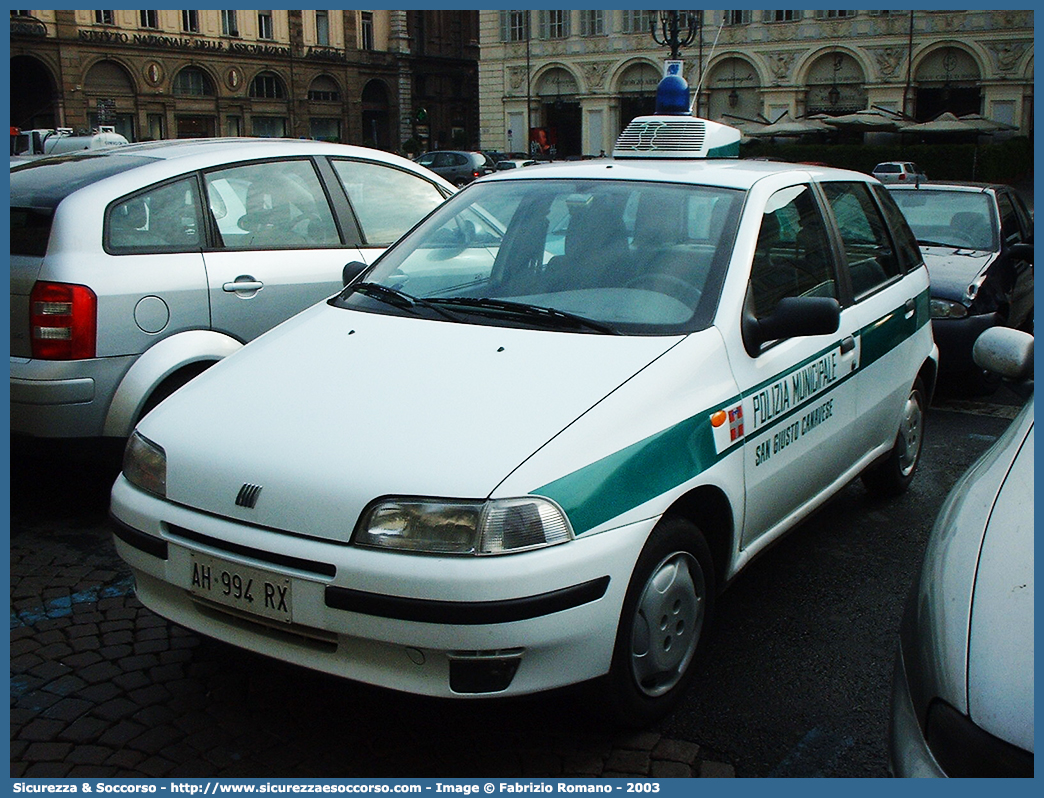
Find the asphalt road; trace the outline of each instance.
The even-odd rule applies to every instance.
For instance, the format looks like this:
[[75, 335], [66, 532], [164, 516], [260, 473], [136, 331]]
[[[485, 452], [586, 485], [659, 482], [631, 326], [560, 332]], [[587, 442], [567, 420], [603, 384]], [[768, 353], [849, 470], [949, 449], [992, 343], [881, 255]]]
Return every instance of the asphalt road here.
[[717, 618], [699, 663], [696, 684], [676, 713], [644, 734], [619, 735], [599, 725], [585, 710], [586, 694], [573, 693], [508, 702], [438, 702], [354, 685], [245, 653], [171, 625], [143, 609], [131, 594], [127, 568], [114, 555], [106, 524], [107, 496], [115, 468], [96, 459], [17, 448], [12, 452], [11, 497], [12, 601], [12, 773], [16, 775], [367, 776], [425, 777], [603, 775], [884, 776], [890, 673], [901, 609], [937, 509], [960, 474], [1007, 426], [1016, 399], [1002, 391], [990, 403], [946, 401], [930, 410], [922, 468], [907, 496], [874, 502], [858, 482], [847, 487], [828, 506], [748, 567], [719, 600]]

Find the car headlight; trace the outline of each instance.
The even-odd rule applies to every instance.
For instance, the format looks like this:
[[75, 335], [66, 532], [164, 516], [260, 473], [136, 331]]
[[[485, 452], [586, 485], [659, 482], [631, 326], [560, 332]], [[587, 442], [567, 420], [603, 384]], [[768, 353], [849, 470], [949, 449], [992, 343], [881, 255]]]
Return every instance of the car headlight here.
[[961, 303], [943, 299], [933, 298], [930, 301], [930, 314], [933, 319], [958, 319], [966, 317], [968, 313], [967, 307]]
[[454, 501], [414, 498], [390, 499], [377, 502], [364, 513], [353, 536], [355, 545], [420, 553], [490, 555], [511, 553], [558, 544], [573, 539], [572, 529], [562, 510], [549, 500], [537, 496], [484, 501]]
[[161, 497], [166, 497], [166, 457], [164, 449], [135, 431], [129, 438], [125, 449], [122, 468], [124, 475], [130, 483], [146, 491]]

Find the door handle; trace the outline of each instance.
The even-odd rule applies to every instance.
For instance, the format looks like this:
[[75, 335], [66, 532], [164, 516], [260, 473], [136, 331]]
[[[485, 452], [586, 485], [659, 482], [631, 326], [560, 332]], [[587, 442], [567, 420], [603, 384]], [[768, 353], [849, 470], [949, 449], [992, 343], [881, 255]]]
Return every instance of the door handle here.
[[840, 350], [842, 355], [852, 352], [855, 348], [856, 344], [854, 336], [847, 336], [840, 342]]
[[222, 285], [223, 291], [231, 293], [246, 292], [257, 292], [264, 286], [263, 282], [254, 280], [251, 278], [237, 278], [237, 281], [227, 282]]
[[904, 318], [909, 319], [913, 317], [916, 311], [916, 301], [912, 298], [906, 301], [904, 305]]

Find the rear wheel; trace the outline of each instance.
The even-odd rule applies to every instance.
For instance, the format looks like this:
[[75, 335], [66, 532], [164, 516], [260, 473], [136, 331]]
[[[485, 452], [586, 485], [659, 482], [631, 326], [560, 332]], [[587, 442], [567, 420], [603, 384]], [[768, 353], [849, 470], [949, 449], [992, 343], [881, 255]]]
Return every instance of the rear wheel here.
[[917, 378], [904, 405], [899, 428], [893, 447], [884, 460], [865, 472], [862, 476], [865, 486], [874, 493], [885, 496], [892, 496], [901, 494], [908, 488], [919, 464], [923, 441], [926, 406], [926, 394], [922, 381]]
[[608, 679], [611, 716], [624, 725], [645, 725], [667, 714], [683, 695], [692, 678], [692, 664], [713, 606], [715, 579], [710, 552], [702, 533], [692, 524], [680, 518], [664, 518], [654, 530], [640, 556], [628, 588], [618, 628], [613, 660]]

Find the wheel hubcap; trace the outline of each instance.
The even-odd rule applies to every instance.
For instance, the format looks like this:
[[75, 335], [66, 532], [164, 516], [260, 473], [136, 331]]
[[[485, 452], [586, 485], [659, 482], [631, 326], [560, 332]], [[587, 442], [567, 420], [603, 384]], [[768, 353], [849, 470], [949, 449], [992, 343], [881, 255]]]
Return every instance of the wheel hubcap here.
[[632, 633], [631, 665], [636, 684], [643, 693], [651, 697], [662, 695], [674, 687], [683, 676], [694, 654], [703, 624], [705, 585], [702, 569], [694, 557], [686, 552], [677, 552], [666, 557], [649, 577], [637, 604]]
[[904, 408], [903, 417], [899, 433], [901, 448], [899, 455], [899, 466], [901, 474], [905, 477], [910, 475], [917, 463], [922, 442], [923, 422], [923, 411], [921, 405], [920, 396], [916, 391], [911, 393]]

